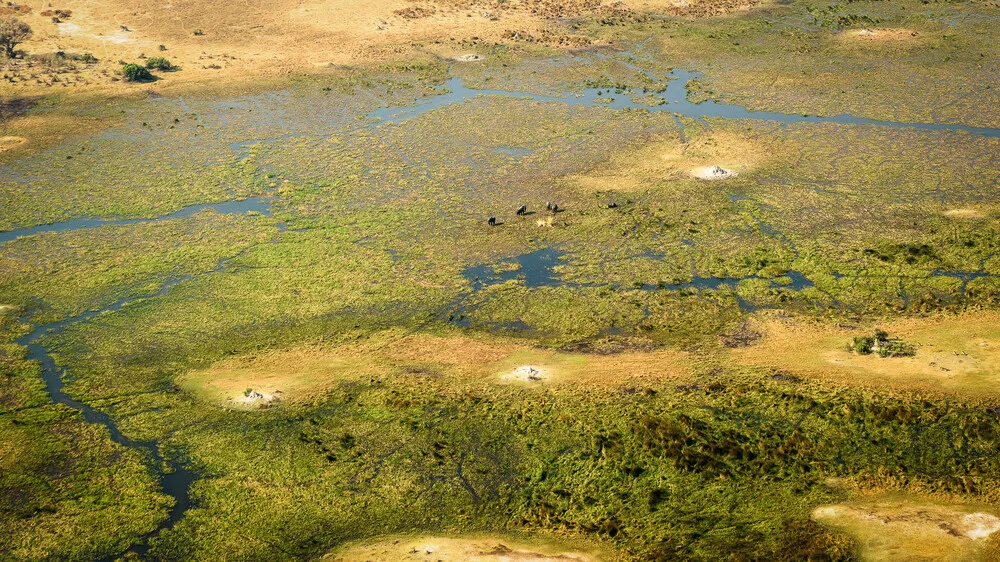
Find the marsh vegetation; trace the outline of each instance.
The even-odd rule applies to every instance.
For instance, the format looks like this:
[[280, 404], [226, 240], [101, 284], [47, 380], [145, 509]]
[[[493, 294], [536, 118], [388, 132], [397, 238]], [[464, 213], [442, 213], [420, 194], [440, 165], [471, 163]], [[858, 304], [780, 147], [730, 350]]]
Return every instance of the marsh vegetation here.
[[[823, 6], [802, 2], [448, 2], [377, 2], [364, 8], [282, 1], [200, 17], [190, 5], [138, 2], [120, 22], [118, 4], [67, 3], [58, 17], [16, 9], [36, 29], [28, 57], [6, 60], [0, 113], [0, 558], [15, 560], [350, 560], [419, 557], [608, 560], [843, 560], [925, 552], [983, 559], [998, 553], [1000, 324], [1000, 247], [997, 6], [981, 3], [861, 2]], [[328, 53], [314, 50], [333, 35], [343, 39]]]

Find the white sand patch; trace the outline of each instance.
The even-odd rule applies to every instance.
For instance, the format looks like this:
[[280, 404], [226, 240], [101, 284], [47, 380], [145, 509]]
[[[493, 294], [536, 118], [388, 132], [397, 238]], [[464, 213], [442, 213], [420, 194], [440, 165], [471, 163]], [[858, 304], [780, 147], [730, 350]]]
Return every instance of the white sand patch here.
[[732, 178], [738, 176], [737, 172], [723, 168], [717, 165], [693, 169], [690, 174], [696, 178], [708, 180], [719, 180]]
[[0, 304], [0, 315], [4, 315], [14, 310], [14, 306], [12, 305], [6, 305]]
[[123, 31], [119, 31], [107, 36], [93, 36], [99, 39], [111, 42], [111, 43], [120, 44], [130, 41], [129, 34]]
[[82, 31], [82, 27], [76, 23], [66, 22], [62, 22], [58, 27], [60, 35], [79, 35]]
[[526, 382], [539, 382], [549, 378], [548, 374], [544, 368], [531, 365], [522, 365], [507, 373], [500, 377], [505, 380], [510, 380]]
[[271, 394], [259, 392], [255, 390], [251, 390], [243, 396], [235, 400], [229, 397], [229, 401], [234, 401], [238, 403], [247, 405], [258, 404], [268, 404], [280, 401], [282, 392], [280, 390], [276, 390]]
[[463, 54], [452, 57], [452, 60], [459, 62], [476, 62], [485, 60], [485, 57], [477, 54]]
[[968, 537], [974, 540], [984, 539], [996, 531], [1000, 530], [1000, 518], [986, 513], [978, 512], [963, 516], [961, 523], [965, 533]]

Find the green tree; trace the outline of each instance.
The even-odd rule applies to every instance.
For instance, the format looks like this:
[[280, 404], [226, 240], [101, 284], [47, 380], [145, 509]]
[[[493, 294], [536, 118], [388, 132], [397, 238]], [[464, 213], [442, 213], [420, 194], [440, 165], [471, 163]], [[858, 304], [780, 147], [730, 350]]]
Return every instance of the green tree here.
[[7, 57], [12, 58], [15, 54], [15, 49], [17, 45], [28, 39], [32, 36], [32, 30], [26, 23], [22, 22], [16, 18], [7, 18], [5, 19], [0, 19], [0, 44], [3, 48]]

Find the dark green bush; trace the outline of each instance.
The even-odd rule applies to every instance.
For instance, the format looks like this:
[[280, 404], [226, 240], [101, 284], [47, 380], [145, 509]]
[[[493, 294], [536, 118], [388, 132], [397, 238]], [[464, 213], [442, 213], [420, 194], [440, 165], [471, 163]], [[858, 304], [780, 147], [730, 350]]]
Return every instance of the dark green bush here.
[[872, 352], [875, 342], [875, 338], [868, 336], [854, 336], [852, 349], [858, 353], [864, 355], [870, 354]]
[[173, 69], [174, 67], [170, 61], [163, 57], [149, 57], [146, 62], [146, 68], [151, 69], [168, 71]]
[[152, 80], [154, 78], [149, 71], [144, 67], [138, 64], [130, 63], [123, 67], [122, 72], [126, 80], [132, 82], [139, 82]]

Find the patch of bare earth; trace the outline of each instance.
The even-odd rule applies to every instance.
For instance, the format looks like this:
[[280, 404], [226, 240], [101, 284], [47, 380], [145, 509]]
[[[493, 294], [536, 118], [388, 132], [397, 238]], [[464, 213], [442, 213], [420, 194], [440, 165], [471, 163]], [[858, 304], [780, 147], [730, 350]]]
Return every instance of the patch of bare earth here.
[[327, 562], [424, 562], [428, 560], [446, 562], [594, 562], [602, 559], [593, 554], [563, 549], [551, 544], [529, 545], [493, 537], [468, 539], [437, 537], [428, 537], [395, 539], [350, 546], [327, 555], [322, 559]]
[[988, 547], [986, 539], [1000, 528], [1000, 517], [970, 506], [938, 503], [925, 499], [901, 495], [889, 495], [876, 498], [820, 507], [814, 510], [812, 518], [823, 525], [848, 533], [858, 542], [863, 560], [979, 560]]

